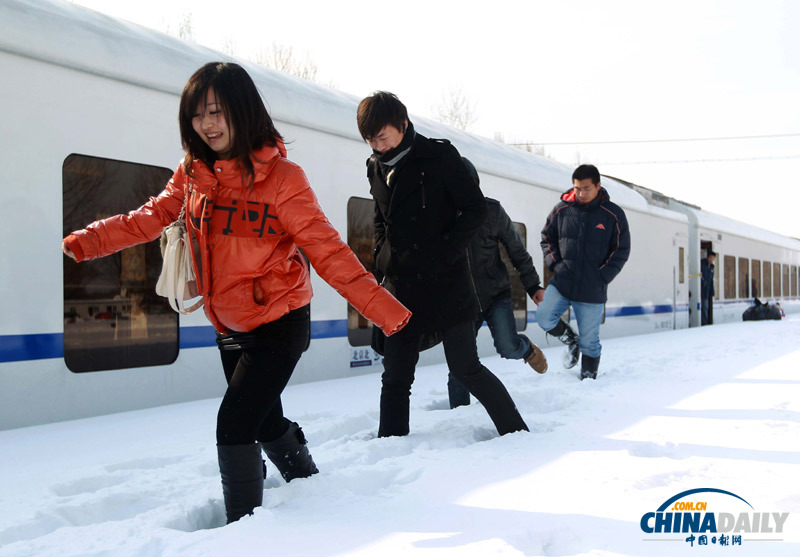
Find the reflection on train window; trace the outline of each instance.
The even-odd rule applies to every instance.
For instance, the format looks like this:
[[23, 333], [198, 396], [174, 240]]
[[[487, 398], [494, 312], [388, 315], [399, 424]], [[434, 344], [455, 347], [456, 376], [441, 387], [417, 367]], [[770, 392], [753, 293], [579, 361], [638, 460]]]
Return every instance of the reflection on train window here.
[[547, 265], [546, 260], [543, 255], [542, 267], [541, 267], [543, 271], [542, 276], [542, 287], [546, 289], [551, 279], [554, 274]]
[[749, 263], [749, 259], [740, 257], [738, 260], [738, 298], [750, 298]]
[[724, 299], [732, 299], [736, 298], [736, 261], [734, 256], [726, 255], [724, 257]]
[[773, 263], [773, 288], [772, 297], [781, 297], [781, 267], [779, 263]]
[[798, 296], [798, 266], [791, 266], [791, 296]]
[[763, 294], [761, 294], [762, 289], [761, 272], [761, 261], [757, 260], [751, 260], [751, 292], [753, 297], [758, 297]]
[[771, 263], [767, 262], [763, 262], [763, 267], [762, 294], [762, 296], [767, 297], [772, 296], [772, 282]]
[[[500, 242], [499, 245], [501, 257], [507, 269], [511, 284], [511, 290], [512, 304], [516, 325], [516, 329], [519, 331], [525, 330], [527, 323], [527, 302], [528, 296], [519, 276], [510, 259], [504, 246]], [[511, 221], [514, 227], [527, 251], [527, 243], [526, 226], [522, 223]]]
[[[178, 353], [178, 316], [154, 290], [162, 262], [158, 240], [124, 250], [114, 255], [77, 264], [68, 257], [63, 257], [64, 295], [64, 356], [67, 367], [74, 373], [169, 364], [176, 360]], [[63, 230], [64, 236], [96, 220], [135, 209], [152, 196], [161, 192], [173, 173], [165, 168], [73, 154], [66, 158], [62, 166], [63, 194]]]
[[685, 284], [685, 268], [684, 263], [685, 251], [684, 247], [679, 247], [679, 251], [678, 255], [679, 259], [678, 261], [679, 275], [679, 284]]
[[783, 263], [783, 274], [782, 278], [783, 288], [783, 297], [790, 297], [790, 270], [789, 265]]
[[[347, 202], [347, 243], [362, 264], [369, 271], [373, 270], [374, 224], [374, 200], [352, 197]], [[371, 323], [348, 303], [347, 319], [348, 339], [350, 346], [368, 346], [371, 342]]]

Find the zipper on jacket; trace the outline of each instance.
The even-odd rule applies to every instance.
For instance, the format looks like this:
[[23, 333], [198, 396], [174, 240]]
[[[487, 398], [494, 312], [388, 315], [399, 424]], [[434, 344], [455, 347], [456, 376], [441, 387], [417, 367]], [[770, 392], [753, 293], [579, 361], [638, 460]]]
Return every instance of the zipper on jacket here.
[[426, 207], [426, 200], [424, 183], [424, 171], [422, 171], [420, 177], [420, 182], [422, 194], [422, 208], [425, 209]]

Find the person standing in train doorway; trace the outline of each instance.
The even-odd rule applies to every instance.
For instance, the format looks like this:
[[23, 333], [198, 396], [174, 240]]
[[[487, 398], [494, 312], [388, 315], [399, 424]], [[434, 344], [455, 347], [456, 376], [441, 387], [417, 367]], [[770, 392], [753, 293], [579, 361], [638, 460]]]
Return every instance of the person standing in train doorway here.
[[265, 473], [262, 450], [287, 482], [318, 473], [300, 426], [284, 416], [280, 397], [309, 341], [311, 286], [310, 270], [300, 248], [321, 277], [390, 336], [405, 327], [411, 314], [367, 272], [325, 216], [302, 168], [288, 160], [282, 136], [277, 130], [252, 79], [240, 65], [213, 61], [198, 69], [185, 86], [179, 103], [179, 127], [185, 156], [162, 193], [130, 213], [101, 220], [71, 234], [61, 242], [64, 253], [79, 262], [100, 257], [158, 238], [164, 228], [184, 214], [192, 261], [206, 316], [217, 331], [217, 342], [228, 387], [218, 411], [216, 429], [217, 454], [228, 524], [250, 513], [262, 503]]
[[[630, 254], [630, 233], [625, 213], [619, 206], [611, 202], [607, 190], [601, 186], [599, 170], [594, 165], [580, 165], [572, 175], [573, 187], [562, 195], [548, 217], [541, 234], [545, 263], [553, 275], [546, 289], [544, 299], [537, 311], [537, 321], [543, 330], [567, 344], [564, 365], [569, 369], [575, 366], [581, 354], [581, 379], [596, 379], [601, 353], [599, 334], [608, 285], [621, 271]], [[578, 325], [578, 335], [561, 316], [571, 305]]]
[[441, 333], [446, 360], [450, 371], [483, 405], [501, 435], [528, 429], [504, 385], [479, 361], [474, 330], [476, 311], [475, 295], [471, 285], [466, 253], [467, 245], [486, 217], [486, 203], [478, 185], [470, 175], [458, 152], [447, 140], [429, 139], [417, 133], [402, 102], [392, 93], [380, 91], [360, 101], [357, 111], [359, 133], [374, 151], [367, 161], [367, 175], [375, 205], [375, 272], [378, 278], [412, 313], [411, 320], [401, 332], [385, 339], [378, 437], [403, 436], [409, 433], [409, 410], [410, 394], [422, 341], [428, 334]]
[[[507, 213], [498, 200], [486, 197], [488, 216], [468, 246], [468, 261], [478, 305], [478, 316], [475, 323], [476, 335], [485, 320], [491, 333], [496, 351], [502, 358], [522, 360], [541, 375], [547, 371], [547, 361], [541, 350], [525, 335], [517, 332], [512, 300], [511, 283], [506, 265], [502, 259], [499, 247], [502, 243], [528, 294], [538, 307], [544, 296], [539, 277], [532, 260]], [[448, 378], [448, 394], [451, 408], [470, 404], [469, 391], [449, 373]], [[474, 180], [480, 185], [480, 179], [477, 169], [467, 158], [461, 157]]]
[[[705, 258], [701, 262], [701, 325], [709, 325], [713, 324], [713, 299], [715, 295], [714, 277], [715, 271], [715, 263], [716, 255], [713, 251], [709, 249]], [[753, 297], [757, 297], [756, 293]]]

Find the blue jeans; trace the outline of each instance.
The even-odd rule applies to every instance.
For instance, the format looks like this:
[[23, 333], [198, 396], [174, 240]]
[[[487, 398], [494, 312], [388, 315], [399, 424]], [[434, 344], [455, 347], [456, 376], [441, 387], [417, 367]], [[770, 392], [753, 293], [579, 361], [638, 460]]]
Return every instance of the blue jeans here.
[[[517, 333], [511, 298], [503, 298], [492, 303], [482, 314], [482, 319], [476, 320], [475, 325], [476, 335], [484, 320], [486, 321], [491, 333], [496, 350], [501, 357], [507, 359], [523, 359], [531, 355], [532, 349], [529, 339], [524, 335]], [[468, 405], [470, 401], [468, 390], [449, 374], [448, 379], [448, 391], [451, 409], [462, 405]]]
[[476, 332], [485, 320], [490, 330], [496, 350], [501, 357], [507, 359], [523, 359], [530, 354], [532, 350], [529, 339], [524, 335], [517, 333], [511, 298], [504, 298], [494, 302], [482, 314], [483, 319], [475, 320]]
[[711, 324], [709, 317], [709, 313], [710, 299], [707, 297], [703, 297], [701, 303], [701, 325], [706, 325]]
[[572, 301], [562, 295], [555, 286], [549, 284], [545, 291], [544, 299], [537, 309], [536, 316], [539, 326], [546, 332], [552, 330], [558, 323], [561, 316], [571, 305], [577, 319], [581, 353], [591, 357], [599, 357], [601, 353], [601, 346], [599, 338], [599, 328], [602, 320], [604, 303], [589, 303]]

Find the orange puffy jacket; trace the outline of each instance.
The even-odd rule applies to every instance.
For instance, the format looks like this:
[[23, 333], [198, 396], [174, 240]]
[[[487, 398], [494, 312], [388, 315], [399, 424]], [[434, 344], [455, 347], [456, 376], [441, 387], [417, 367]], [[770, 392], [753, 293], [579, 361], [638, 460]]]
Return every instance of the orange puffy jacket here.
[[285, 148], [281, 144], [277, 147], [264, 147], [253, 154], [254, 184], [252, 188], [245, 187], [236, 160], [216, 161], [213, 170], [199, 160], [194, 160], [191, 178], [180, 165], [164, 191], [136, 210], [99, 221], [69, 235], [64, 241], [79, 261], [105, 256], [125, 248], [158, 238], [163, 228], [177, 219], [184, 200], [188, 201], [186, 213], [196, 274], [207, 317], [219, 332], [245, 332], [272, 321], [311, 302], [312, 290], [308, 265], [297, 247], [302, 249], [320, 276], [343, 296], [361, 313], [389, 335], [401, 329], [409, 320], [411, 313], [375, 280], [363, 267], [324, 214], [301, 168], [285, 158]]

